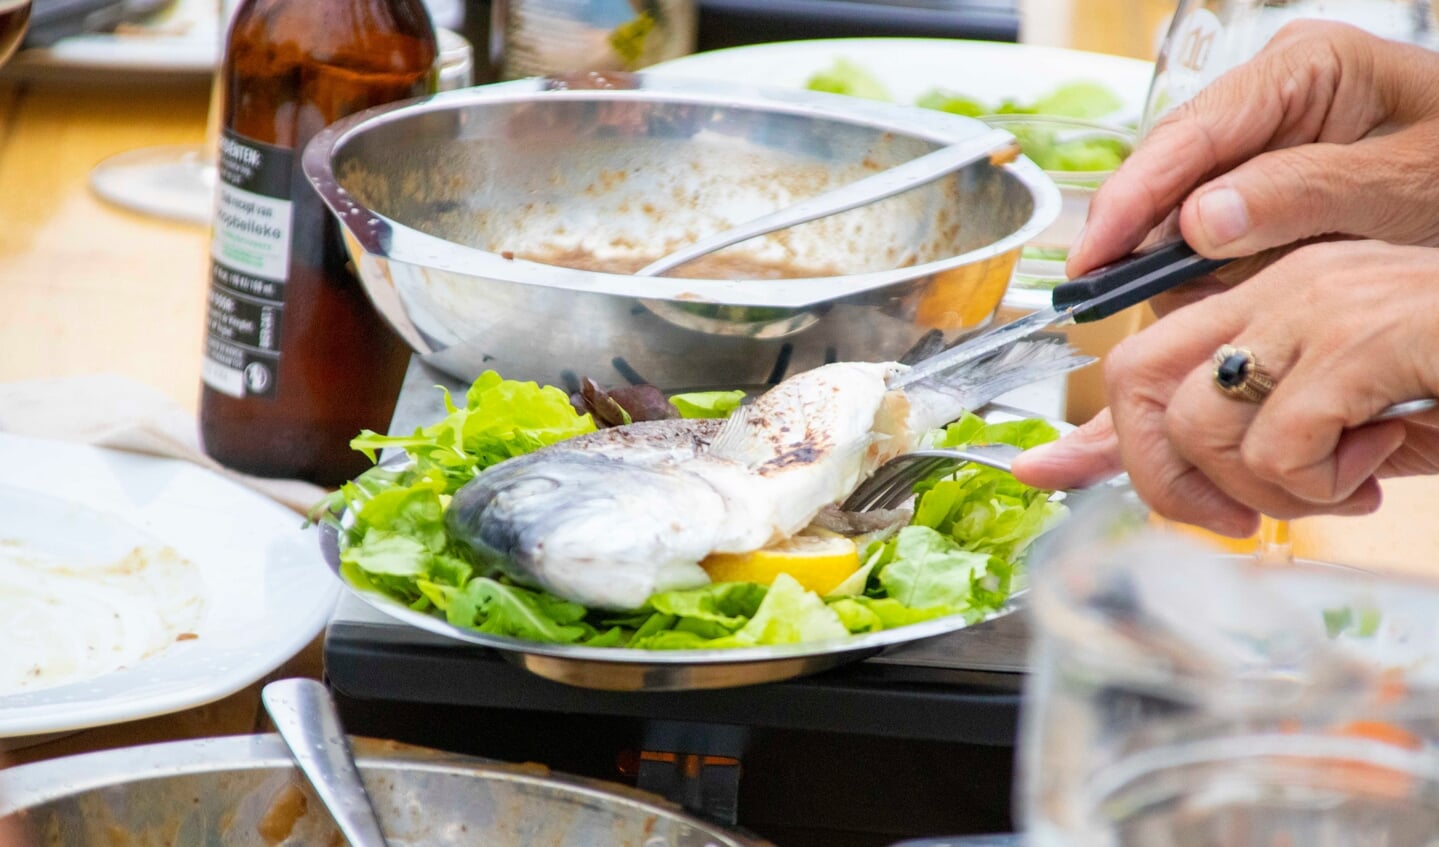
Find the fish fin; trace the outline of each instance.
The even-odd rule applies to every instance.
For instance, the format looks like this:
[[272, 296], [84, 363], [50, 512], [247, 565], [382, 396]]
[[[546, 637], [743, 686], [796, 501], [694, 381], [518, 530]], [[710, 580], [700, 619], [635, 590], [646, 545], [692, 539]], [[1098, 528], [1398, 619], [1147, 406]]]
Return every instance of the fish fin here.
[[1012, 390], [1082, 367], [1096, 361], [1094, 357], [1082, 354], [1061, 336], [1040, 335], [1019, 340], [992, 352], [961, 362], [925, 377], [905, 390], [913, 401], [920, 394], [928, 394], [923, 416], [926, 420], [912, 422], [918, 431], [949, 423], [965, 411], [977, 408]]
[[731, 412], [709, 444], [707, 451], [711, 455], [747, 464], [750, 406], [740, 405]]

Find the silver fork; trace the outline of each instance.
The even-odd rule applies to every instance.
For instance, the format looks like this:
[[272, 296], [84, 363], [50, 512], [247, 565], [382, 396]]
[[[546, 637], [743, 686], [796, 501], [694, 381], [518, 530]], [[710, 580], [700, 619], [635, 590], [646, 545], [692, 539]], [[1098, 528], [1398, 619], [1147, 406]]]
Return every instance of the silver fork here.
[[944, 469], [947, 474], [967, 463], [973, 463], [1010, 472], [1012, 460], [1022, 452], [1020, 448], [1006, 444], [994, 444], [961, 449], [951, 448], [938, 448], [912, 451], [892, 458], [879, 468], [844, 501], [841, 507], [844, 511], [858, 512], [894, 508], [906, 501], [913, 493], [913, 488], [916, 483]]
[[[947, 475], [967, 463], [974, 463], [1011, 473], [1012, 460], [1022, 452], [1021, 448], [1006, 443], [965, 448], [936, 448], [914, 451], [891, 458], [856, 489], [841, 505], [843, 511], [858, 512], [895, 508], [912, 496], [914, 485], [926, 478], [942, 471]], [[1439, 407], [1439, 399], [1429, 397], [1392, 405], [1374, 416], [1373, 421], [1405, 417]], [[1113, 489], [1133, 497], [1128, 475], [1121, 474], [1100, 484], [1097, 488]], [[1070, 489], [1066, 494], [1078, 493]], [[1018, 411], [1021, 416], [1030, 413]]]

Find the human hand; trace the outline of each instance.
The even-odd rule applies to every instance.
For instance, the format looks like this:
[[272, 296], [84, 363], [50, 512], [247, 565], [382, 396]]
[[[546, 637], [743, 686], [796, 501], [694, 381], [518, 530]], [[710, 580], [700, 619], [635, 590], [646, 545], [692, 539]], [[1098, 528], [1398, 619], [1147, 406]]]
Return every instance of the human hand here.
[[[1439, 53], [1382, 39], [1346, 25], [1305, 20], [1285, 26], [1255, 58], [1224, 75], [1166, 117], [1093, 197], [1085, 231], [1070, 250], [1067, 269], [1072, 277], [1129, 253], [1178, 210], [1177, 225], [1190, 246], [1208, 257], [1243, 257], [1324, 235], [1376, 238], [1396, 243], [1439, 245], [1439, 88]], [[1233, 265], [1224, 278], [1231, 282], [1265, 264], [1249, 262]], [[1186, 298], [1156, 304], [1161, 312], [1195, 296], [1191, 290]]]
[[[1439, 472], [1439, 415], [1370, 423], [1389, 404], [1439, 394], [1439, 249], [1344, 240], [1300, 247], [1240, 285], [1178, 310], [1112, 350], [1104, 363], [1109, 409], [1059, 442], [1027, 452], [1014, 461], [1015, 476], [1029, 484], [1052, 489], [1087, 485], [1127, 468], [1136, 491], [1158, 514], [1239, 538], [1254, 533], [1259, 512], [1286, 519], [1321, 513], [1360, 514], [1374, 511], [1381, 501], [1377, 477]], [[1272, 393], [1260, 404], [1229, 398], [1215, 386], [1213, 354], [1223, 343], [1249, 348], [1277, 381]]]

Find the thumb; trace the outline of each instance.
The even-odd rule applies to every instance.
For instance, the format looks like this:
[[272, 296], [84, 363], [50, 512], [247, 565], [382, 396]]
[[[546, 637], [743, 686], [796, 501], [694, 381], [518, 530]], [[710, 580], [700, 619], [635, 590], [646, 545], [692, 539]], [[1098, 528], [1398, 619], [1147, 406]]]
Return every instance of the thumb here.
[[1183, 204], [1179, 226], [1189, 244], [1202, 254], [1213, 257], [1238, 257], [1324, 235], [1336, 234], [1376, 239], [1401, 244], [1439, 244], [1439, 216], [1415, 211], [1439, 208], [1439, 180], [1423, 178], [1438, 171], [1429, 152], [1439, 147], [1439, 128], [1418, 124], [1400, 132], [1344, 144], [1309, 144], [1264, 153], [1195, 190]]

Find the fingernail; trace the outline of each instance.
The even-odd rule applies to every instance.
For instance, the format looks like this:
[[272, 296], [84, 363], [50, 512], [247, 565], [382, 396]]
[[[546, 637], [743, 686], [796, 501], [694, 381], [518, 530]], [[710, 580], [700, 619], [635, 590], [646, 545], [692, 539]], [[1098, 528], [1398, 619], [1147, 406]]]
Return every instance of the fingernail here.
[[1082, 250], [1087, 229], [1087, 223], [1082, 225], [1073, 238], [1069, 252], [1073, 254], [1082, 252]]
[[1023, 455], [1034, 457], [1042, 456], [1052, 451], [1061, 443], [1062, 439], [1058, 439], [1031, 446], [1022, 451]]
[[1230, 243], [1247, 234], [1250, 228], [1250, 221], [1245, 202], [1238, 192], [1229, 188], [1216, 188], [1202, 195], [1198, 201], [1197, 210], [1200, 224], [1213, 246], [1219, 246]]

